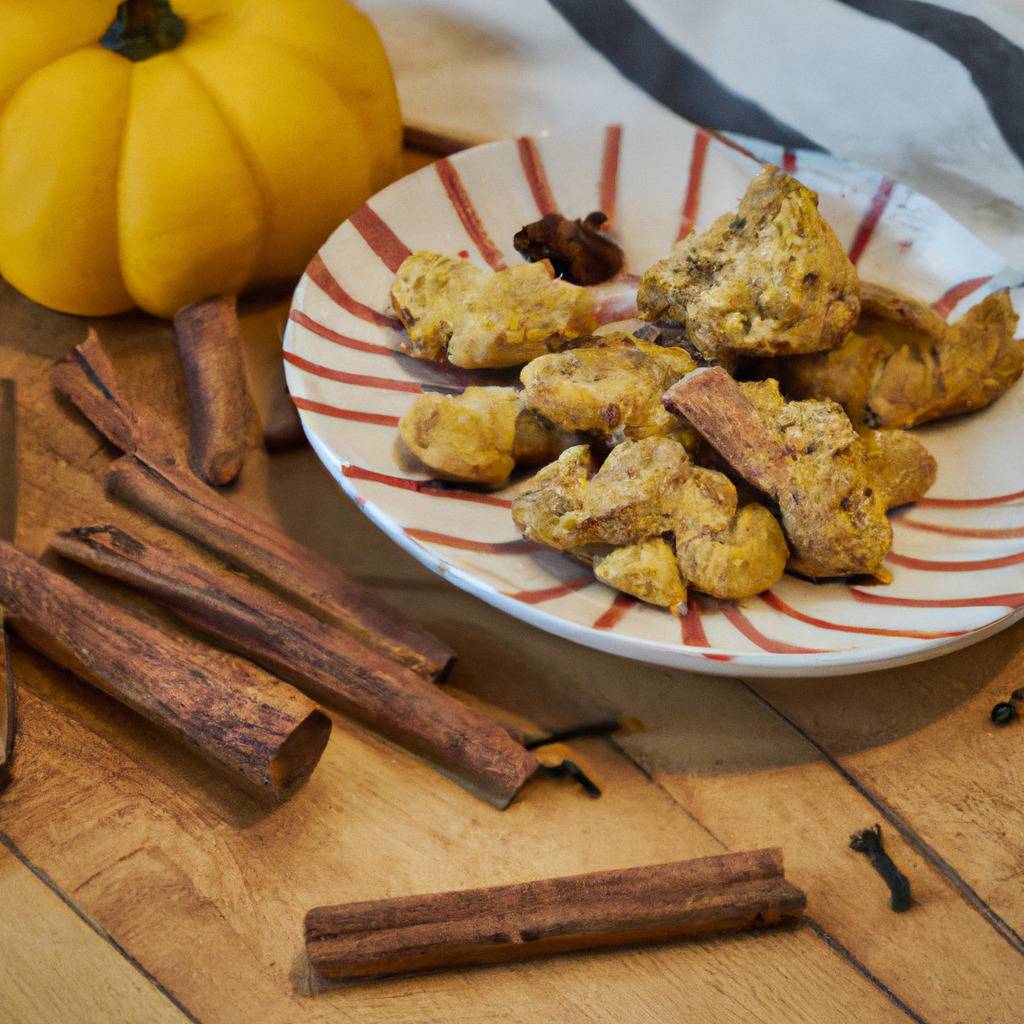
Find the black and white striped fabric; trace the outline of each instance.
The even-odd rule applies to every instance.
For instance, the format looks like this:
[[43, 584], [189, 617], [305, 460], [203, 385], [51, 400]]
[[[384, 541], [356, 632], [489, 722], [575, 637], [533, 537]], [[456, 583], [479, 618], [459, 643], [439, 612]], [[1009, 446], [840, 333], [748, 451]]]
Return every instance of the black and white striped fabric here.
[[363, 0], [383, 35], [395, 68], [406, 122], [446, 134], [474, 138], [493, 138], [583, 123], [658, 119], [678, 115], [707, 126], [754, 136], [795, 148], [820, 148], [881, 171], [932, 197], [1014, 265], [1024, 269], [1024, 0], [783, 0]]

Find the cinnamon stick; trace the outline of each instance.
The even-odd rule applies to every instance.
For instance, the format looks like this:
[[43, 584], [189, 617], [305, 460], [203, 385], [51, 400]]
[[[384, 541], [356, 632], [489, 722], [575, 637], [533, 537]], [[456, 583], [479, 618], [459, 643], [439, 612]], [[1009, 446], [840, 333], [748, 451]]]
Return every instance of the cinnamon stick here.
[[213, 485], [224, 485], [235, 479], [241, 469], [245, 452], [252, 403], [247, 388], [242, 338], [235, 296], [217, 296], [184, 307], [175, 314], [174, 323], [177, 346], [187, 385], [191, 436], [191, 464], [197, 476]]
[[785, 448], [766, 425], [726, 371], [719, 366], [696, 368], [670, 388], [663, 397], [664, 407], [688, 420], [734, 469], [756, 488], [776, 498], [786, 486], [790, 476], [789, 458]]
[[500, 807], [505, 807], [538, 767], [535, 757], [514, 741], [503, 726], [477, 711], [470, 709], [417, 674], [239, 576], [227, 573], [216, 575], [182, 561], [172, 553], [134, 537], [114, 525], [77, 528], [56, 536], [50, 546], [62, 555], [138, 589], [170, 607], [185, 621], [299, 687], [317, 700], [338, 709], [406, 749], [422, 756], [471, 790]]
[[99, 431], [127, 455], [113, 464], [107, 479], [110, 493], [225, 558], [236, 567], [250, 573], [281, 596], [320, 619], [335, 624], [360, 641], [429, 678], [440, 678], [455, 659], [451, 648], [347, 576], [339, 567], [278, 531], [271, 524], [231, 502], [179, 466], [168, 443], [154, 423], [139, 416], [118, 390], [112, 367], [94, 332], [53, 370], [54, 386], [77, 406]]
[[319, 974], [331, 978], [389, 975], [445, 967], [516, 960], [576, 950], [654, 942], [714, 932], [767, 926], [801, 916], [806, 901], [803, 893], [784, 879], [781, 850], [769, 849], [635, 868], [609, 871], [481, 889], [387, 899], [312, 909], [305, 917], [305, 945], [310, 963]]
[[325, 748], [331, 723], [306, 696], [245, 660], [162, 631], [118, 607], [104, 602], [4, 542], [0, 542], [0, 598], [14, 627], [27, 643], [175, 736], [206, 759], [258, 791], [284, 799], [309, 776]]
[[5, 615], [0, 608], [0, 731], [0, 791], [4, 788], [9, 780], [13, 758], [17, 719], [16, 712], [16, 698], [13, 674], [11, 668], [7, 641]]
[[0, 379], [0, 539], [14, 540], [17, 512], [17, 444], [15, 382], [10, 379]]

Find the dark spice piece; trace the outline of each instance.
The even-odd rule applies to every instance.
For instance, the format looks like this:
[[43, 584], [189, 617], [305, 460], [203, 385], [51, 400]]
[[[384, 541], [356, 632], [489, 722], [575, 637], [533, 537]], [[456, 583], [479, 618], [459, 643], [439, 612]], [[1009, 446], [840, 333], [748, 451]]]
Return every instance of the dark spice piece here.
[[644, 731], [643, 723], [633, 718], [604, 720], [575, 727], [530, 741], [524, 744], [527, 750], [533, 750], [546, 745], [582, 738], [611, 735], [618, 732], [631, 733]]
[[880, 824], [850, 836], [850, 848], [867, 856], [871, 864], [887, 884], [891, 892], [890, 908], [897, 913], [907, 911], [913, 903], [909, 880], [896, 866], [884, 849], [881, 836]]
[[577, 763], [569, 759], [565, 759], [558, 764], [550, 766], [540, 765], [539, 774], [548, 779], [570, 778], [577, 782], [586, 794], [593, 799], [601, 796], [601, 789], [586, 774]]
[[608, 219], [604, 213], [596, 210], [582, 219], [570, 220], [557, 213], [548, 214], [537, 221], [526, 225], [515, 234], [513, 241], [515, 249], [530, 262], [550, 260], [557, 274], [569, 282], [580, 285], [594, 285], [610, 279], [622, 269], [624, 258], [621, 248], [598, 228]]
[[1011, 702], [1003, 701], [994, 705], [990, 714], [991, 721], [998, 726], [1005, 726], [1018, 716], [1018, 712], [1015, 706]]

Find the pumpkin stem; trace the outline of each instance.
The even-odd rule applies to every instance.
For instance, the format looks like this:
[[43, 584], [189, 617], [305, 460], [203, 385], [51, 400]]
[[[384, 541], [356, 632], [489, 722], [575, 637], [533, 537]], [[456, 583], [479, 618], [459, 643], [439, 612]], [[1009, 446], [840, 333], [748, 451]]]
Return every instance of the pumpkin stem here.
[[134, 62], [142, 61], [163, 52], [173, 49], [181, 43], [186, 34], [186, 22], [172, 10], [169, 0], [123, 0], [117, 7], [116, 17], [100, 40], [101, 45]]

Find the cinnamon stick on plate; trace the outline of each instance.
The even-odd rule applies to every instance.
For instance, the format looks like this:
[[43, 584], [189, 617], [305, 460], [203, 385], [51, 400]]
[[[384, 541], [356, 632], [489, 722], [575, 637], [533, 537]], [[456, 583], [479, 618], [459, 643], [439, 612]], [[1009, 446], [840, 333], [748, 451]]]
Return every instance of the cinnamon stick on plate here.
[[501, 807], [506, 806], [539, 766], [537, 760], [498, 723], [463, 704], [417, 674], [239, 576], [229, 573], [213, 574], [185, 562], [172, 553], [133, 537], [114, 525], [77, 528], [58, 535], [50, 544], [56, 552], [146, 593], [174, 610], [183, 620], [302, 689], [322, 703], [335, 707], [406, 749], [424, 757], [471, 790]]
[[167, 440], [149, 419], [139, 416], [119, 393], [111, 364], [94, 333], [53, 370], [53, 385], [76, 405], [102, 434], [127, 454], [112, 465], [108, 478], [109, 493], [224, 557], [230, 563], [257, 578], [276, 593], [320, 619], [335, 624], [360, 641], [426, 677], [439, 679], [454, 660], [453, 650], [345, 574], [338, 566], [276, 530], [271, 524], [231, 502], [178, 466]]
[[191, 436], [191, 464], [198, 477], [213, 485], [224, 485], [235, 479], [241, 469], [245, 452], [252, 403], [247, 388], [242, 336], [237, 311], [235, 296], [217, 296], [184, 307], [175, 314], [174, 323], [177, 346], [187, 385]]
[[252, 789], [280, 798], [288, 796], [309, 776], [324, 750], [330, 731], [330, 720], [304, 695], [245, 660], [162, 631], [118, 607], [102, 601], [5, 542], [0, 542], [0, 599], [14, 628], [27, 643], [175, 736], [213, 764], [225, 770]]
[[392, 975], [436, 968], [517, 960], [576, 950], [654, 942], [721, 931], [761, 927], [800, 917], [807, 902], [803, 893], [784, 879], [781, 849], [766, 849], [664, 864], [479, 889], [386, 899], [313, 909], [305, 917], [305, 944], [310, 963], [317, 972], [328, 978]]

